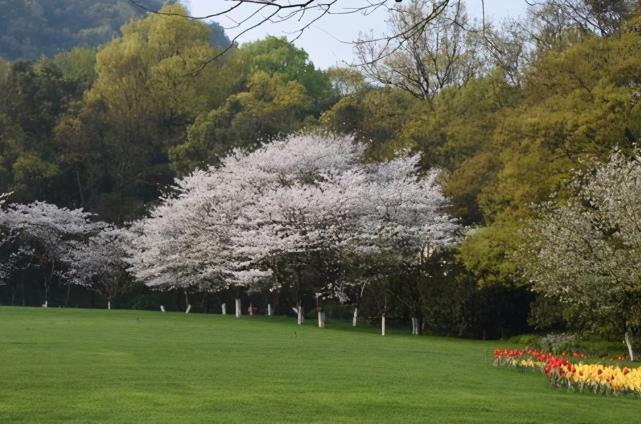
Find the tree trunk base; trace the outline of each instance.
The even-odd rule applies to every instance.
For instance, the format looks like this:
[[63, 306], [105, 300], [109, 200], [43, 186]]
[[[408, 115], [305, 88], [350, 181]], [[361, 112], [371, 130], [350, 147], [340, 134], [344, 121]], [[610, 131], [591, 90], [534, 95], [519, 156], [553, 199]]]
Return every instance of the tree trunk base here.
[[303, 309], [302, 305], [298, 304], [296, 310], [297, 308], [297, 323], [298, 325], [302, 325], [304, 322], [304, 316]]
[[242, 315], [242, 311], [241, 307], [242, 307], [240, 298], [236, 298], [238, 299], [235, 299], [235, 314], [236, 318], [240, 318]]
[[412, 320], [412, 335], [419, 335], [420, 333], [420, 326], [419, 319], [415, 317], [412, 317], [411, 322]]
[[626, 331], [624, 335], [624, 339], [627, 347], [630, 360], [631, 361], [635, 361], [635, 356], [633, 348], [632, 341], [630, 335], [628, 331]]

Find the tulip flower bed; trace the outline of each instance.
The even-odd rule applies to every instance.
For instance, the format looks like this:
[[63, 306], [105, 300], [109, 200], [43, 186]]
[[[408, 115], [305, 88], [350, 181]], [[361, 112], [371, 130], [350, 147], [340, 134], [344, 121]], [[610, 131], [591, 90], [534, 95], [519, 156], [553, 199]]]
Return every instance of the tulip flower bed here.
[[589, 358], [587, 354], [581, 352], [565, 353], [559, 356], [549, 353], [534, 350], [508, 349], [497, 349], [494, 356], [494, 366], [509, 367], [523, 369], [538, 369], [542, 371], [553, 386], [581, 392], [588, 391], [599, 394], [614, 395], [630, 395], [641, 398], [641, 368], [630, 368], [613, 365], [573, 363], [568, 358], [581, 359]]

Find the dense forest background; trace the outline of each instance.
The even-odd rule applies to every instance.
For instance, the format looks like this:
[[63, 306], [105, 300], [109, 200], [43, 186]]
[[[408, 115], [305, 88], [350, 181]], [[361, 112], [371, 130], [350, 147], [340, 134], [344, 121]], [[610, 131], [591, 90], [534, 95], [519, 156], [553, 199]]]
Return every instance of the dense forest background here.
[[[533, 8], [524, 20], [461, 34], [454, 30], [428, 35], [426, 42], [387, 55], [385, 60], [358, 68], [317, 69], [304, 51], [276, 36], [234, 47], [213, 61], [230, 42], [220, 27], [173, 16], [145, 15], [124, 0], [0, 1], [4, 13], [0, 17], [0, 139], [0, 192], [12, 192], [11, 202], [41, 200], [72, 208], [82, 208], [118, 225], [143, 216], [176, 177], [216, 162], [233, 148], [250, 148], [279, 136], [306, 129], [323, 129], [352, 134], [368, 145], [368, 160], [383, 160], [405, 150], [423, 153], [422, 169], [443, 168], [443, 186], [452, 203], [451, 211], [471, 231], [457, 250], [440, 255], [408, 285], [406, 276], [399, 277], [397, 291], [418, 290], [423, 299], [426, 330], [438, 333], [494, 338], [536, 329], [560, 331], [569, 327], [572, 313], [553, 300], [533, 295], [512, 260], [522, 238], [522, 230], [537, 213], [533, 205], [546, 201], [561, 202], [568, 197], [568, 184], [576, 170], [607, 158], [614, 146], [629, 152], [641, 138], [641, 19], [637, 1], [583, 2], [580, 16], [551, 0]], [[38, 305], [38, 270], [27, 267], [0, 287], [0, 303]], [[161, 301], [170, 308], [182, 307], [180, 293], [153, 293], [136, 284], [117, 302], [122, 307], [156, 307]], [[85, 305], [101, 302], [81, 289], [70, 289], [59, 281], [58, 304]], [[402, 322], [409, 314], [400, 301], [392, 318]], [[181, 5], [168, 5], [166, 10], [185, 14]], [[364, 64], [372, 50], [358, 52]], [[202, 310], [207, 310], [209, 301], [203, 295]], [[160, 6], [156, 0], [147, 0], [151, 8]], [[467, 25], [479, 24], [465, 17]]]

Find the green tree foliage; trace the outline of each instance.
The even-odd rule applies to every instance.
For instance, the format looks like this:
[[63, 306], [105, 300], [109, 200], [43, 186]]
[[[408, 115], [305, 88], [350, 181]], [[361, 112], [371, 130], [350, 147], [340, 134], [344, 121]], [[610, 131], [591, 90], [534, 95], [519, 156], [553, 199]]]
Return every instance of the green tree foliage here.
[[[549, 51], [537, 60], [525, 77], [523, 99], [519, 105], [506, 112], [505, 118], [493, 133], [485, 153], [491, 158], [494, 177], [490, 178], [477, 196], [478, 205], [491, 229], [480, 231], [470, 237], [463, 248], [463, 260], [478, 276], [489, 281], [512, 281], [511, 273], [504, 273], [511, 252], [518, 247], [518, 238], [514, 237], [514, 228], [520, 220], [533, 216], [532, 205], [553, 198], [561, 200], [567, 197], [566, 184], [573, 170], [589, 159], [604, 159], [614, 146], [627, 148], [638, 142], [641, 135], [641, 38], [638, 32], [631, 31], [612, 38], [588, 38], [561, 52]], [[505, 240], [509, 243], [494, 243], [490, 240]], [[487, 258], [497, 258], [493, 266]], [[482, 241], [488, 234], [490, 239]]]
[[208, 87], [218, 83], [215, 96], [210, 103], [216, 107], [201, 112], [189, 128], [187, 141], [169, 149], [173, 169], [179, 174], [185, 174], [197, 167], [214, 164], [231, 149], [239, 147], [249, 148], [272, 139], [279, 134], [286, 134], [297, 131], [307, 125], [313, 125], [322, 111], [336, 100], [338, 94], [327, 73], [316, 69], [310, 61], [306, 52], [290, 44], [284, 38], [269, 37], [245, 44], [231, 53], [217, 71], [215, 81], [208, 81]]
[[51, 61], [44, 59], [33, 65], [26, 62], [16, 62], [11, 65], [4, 80], [0, 85], [0, 163], [3, 189], [15, 191], [16, 200], [28, 201], [37, 199], [59, 201], [65, 197], [63, 192], [57, 188], [55, 184], [60, 172], [56, 159], [59, 149], [53, 139], [53, 132], [59, 120], [82, 95], [80, 84], [65, 79], [60, 71]]
[[96, 76], [96, 50], [82, 47], [76, 47], [70, 50], [58, 53], [52, 58], [52, 62], [59, 68], [65, 80], [82, 82], [83, 91], [89, 88], [95, 80]]
[[189, 129], [187, 142], [170, 149], [170, 155], [174, 168], [180, 174], [184, 174], [198, 167], [204, 167], [209, 164], [214, 164], [234, 147], [254, 147], [257, 143], [269, 141], [279, 134], [285, 134], [301, 129], [312, 101], [302, 84], [297, 81], [284, 82], [278, 75], [270, 75], [263, 71], [258, 71], [251, 76], [247, 90], [230, 96], [222, 106], [200, 116]]
[[405, 124], [421, 111], [424, 105], [410, 94], [400, 90], [371, 88], [363, 87], [354, 93], [342, 98], [329, 110], [321, 118], [321, 123], [333, 131], [353, 134], [361, 141], [368, 143], [368, 155], [371, 159], [380, 160], [389, 159], [399, 150], [408, 147], [400, 137], [401, 132]]
[[[143, 203], [156, 197], [159, 183], [168, 183], [172, 176], [168, 167], [167, 150], [184, 139], [187, 128], [201, 111], [206, 109], [210, 103], [210, 88], [215, 77], [216, 66], [202, 68], [202, 64], [217, 53], [209, 41], [209, 30], [206, 25], [176, 16], [149, 15], [146, 19], [131, 22], [123, 28], [123, 36], [114, 40], [97, 53], [95, 81], [85, 95], [85, 101], [81, 112], [62, 121], [57, 131], [59, 142], [67, 147], [65, 163], [83, 184], [79, 183], [78, 190], [86, 207], [107, 215], [111, 220], [120, 221], [140, 212]], [[164, 13], [186, 14], [186, 10], [180, 6], [165, 6]], [[96, 162], [88, 164], [84, 157], [98, 154]]]
[[404, 91], [387, 89], [383, 90], [361, 86], [353, 93], [342, 98], [322, 117], [321, 122], [334, 131], [355, 134], [370, 144], [370, 157], [374, 159], [384, 159], [392, 156], [401, 149], [409, 149], [422, 152], [424, 169], [434, 166], [442, 167], [450, 172], [445, 182], [445, 188], [452, 200], [452, 209], [466, 224], [483, 222], [483, 215], [478, 203], [478, 196], [496, 172], [496, 158], [486, 153], [493, 132], [502, 121], [504, 113], [509, 107], [519, 104], [520, 92], [507, 84], [497, 72], [489, 76], [469, 81], [463, 88], [447, 88], [429, 104], [419, 101]]
[[336, 95], [331, 85], [328, 75], [324, 72], [317, 69], [309, 59], [308, 54], [302, 49], [296, 47], [283, 38], [269, 36], [264, 39], [244, 44], [232, 55], [223, 72], [230, 88], [233, 92], [245, 91], [254, 73], [258, 71], [263, 71], [270, 75], [278, 75], [283, 82], [295, 81], [302, 85], [312, 100], [312, 110], [317, 114], [335, 100]]

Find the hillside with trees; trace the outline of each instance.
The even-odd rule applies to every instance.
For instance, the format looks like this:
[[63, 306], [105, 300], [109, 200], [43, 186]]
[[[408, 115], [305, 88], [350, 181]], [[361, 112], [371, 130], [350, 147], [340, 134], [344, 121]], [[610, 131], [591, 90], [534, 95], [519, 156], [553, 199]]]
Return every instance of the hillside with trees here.
[[[115, 37], [119, 36], [121, 27], [133, 19], [142, 17], [147, 13], [144, 9], [133, 4], [127, 0], [0, 0], [0, 8], [4, 11], [0, 16], [0, 57], [11, 60], [22, 59], [35, 60], [43, 55], [51, 57], [57, 53], [76, 47], [94, 48], [110, 41]], [[219, 24], [211, 23], [211, 39], [213, 44], [219, 47], [227, 47], [229, 41]], [[162, 0], [140, 0], [140, 5], [149, 9], [158, 9], [166, 2]]]

